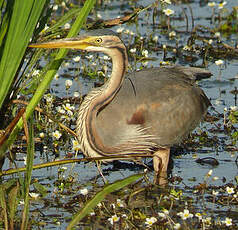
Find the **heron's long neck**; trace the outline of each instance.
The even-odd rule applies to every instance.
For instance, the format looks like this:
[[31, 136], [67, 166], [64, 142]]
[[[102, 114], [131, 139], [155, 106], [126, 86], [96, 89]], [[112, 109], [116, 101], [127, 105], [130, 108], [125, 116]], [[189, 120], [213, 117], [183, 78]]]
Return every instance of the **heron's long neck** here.
[[111, 102], [119, 90], [122, 84], [127, 67], [128, 63], [128, 59], [126, 49], [124, 45], [121, 45], [121, 47], [117, 47], [110, 49], [110, 52], [104, 52], [111, 57], [112, 61], [112, 73], [110, 79], [106, 82], [104, 86], [98, 89], [93, 90], [89, 93], [80, 107], [78, 120], [77, 121], [77, 135], [78, 135], [82, 150], [86, 155], [96, 157], [104, 154], [106, 150], [102, 143], [100, 138], [97, 132], [95, 122], [98, 111], [103, 107]]

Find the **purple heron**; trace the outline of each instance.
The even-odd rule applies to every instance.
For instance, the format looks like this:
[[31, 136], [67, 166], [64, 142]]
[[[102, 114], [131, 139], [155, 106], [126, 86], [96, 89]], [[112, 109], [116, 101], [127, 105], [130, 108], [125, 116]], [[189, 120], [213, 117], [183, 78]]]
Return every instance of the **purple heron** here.
[[101, 87], [93, 89], [85, 98], [80, 107], [78, 115], [76, 132], [84, 155], [89, 157], [116, 156], [124, 155], [133, 159], [133, 155], [138, 154], [146, 154], [153, 153], [153, 164], [156, 175], [160, 174], [166, 175], [170, 152], [170, 147], [181, 142], [200, 122], [207, 111], [210, 101], [204, 93], [195, 83], [196, 77], [200, 75], [211, 75], [209, 71], [198, 68], [177, 66], [145, 69], [140, 71], [133, 72], [126, 75], [128, 63], [127, 49], [117, 34], [110, 30], [101, 29], [89, 32], [79, 37], [63, 39], [30, 45], [30, 47], [43, 48], [64, 48], [77, 49], [92, 52], [102, 52], [110, 56], [112, 63], [112, 71], [111, 76], [107, 82]]

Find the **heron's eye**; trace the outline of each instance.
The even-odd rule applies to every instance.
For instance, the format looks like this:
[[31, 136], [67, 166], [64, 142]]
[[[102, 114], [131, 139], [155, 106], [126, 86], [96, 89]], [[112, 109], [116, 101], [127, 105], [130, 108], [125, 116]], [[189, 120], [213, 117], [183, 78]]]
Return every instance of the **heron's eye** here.
[[102, 40], [101, 38], [97, 38], [95, 41], [95, 43], [99, 44], [103, 41]]

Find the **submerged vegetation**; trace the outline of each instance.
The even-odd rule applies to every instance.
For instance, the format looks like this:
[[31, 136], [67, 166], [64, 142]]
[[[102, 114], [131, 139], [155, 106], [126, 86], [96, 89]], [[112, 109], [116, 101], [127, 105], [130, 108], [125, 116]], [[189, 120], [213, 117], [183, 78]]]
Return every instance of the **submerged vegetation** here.
[[[85, 229], [238, 229], [238, 174], [237, 143], [238, 139], [237, 72], [238, 49], [237, 45], [238, 11], [237, 5], [231, 8], [225, 1], [210, 1], [205, 5], [196, 1], [158, 0], [149, 5], [144, 1], [97, 1], [83, 29], [94, 29], [100, 27], [109, 27], [118, 32], [127, 46], [130, 62], [129, 71], [161, 65], [181, 64], [209, 68], [214, 76], [210, 79], [201, 79], [199, 83], [209, 96], [213, 105], [204, 122], [181, 146], [174, 146], [168, 187], [161, 187], [153, 184], [150, 158], [146, 160], [147, 168], [131, 163], [114, 163], [102, 167], [103, 174], [110, 184], [105, 185], [94, 164], [82, 158], [80, 147], [73, 132], [77, 116], [76, 112], [84, 96], [90, 88], [104, 83], [110, 75], [111, 64], [109, 58], [102, 54], [94, 55], [69, 51], [66, 57], [66, 51], [55, 51], [26, 49], [30, 36], [34, 42], [76, 35], [94, 1], [86, 1], [83, 16], [81, 10], [82, 5], [76, 1], [60, 1], [42, 3], [42, 13], [38, 12], [38, 16], [32, 24], [32, 32], [22, 41], [25, 48], [19, 57], [19, 66], [15, 66], [15, 72], [12, 76], [1, 103], [0, 119], [0, 165], [2, 165], [0, 192], [0, 229], [31, 229], [70, 228], [76, 224]], [[7, 46], [4, 23], [7, 16], [2, 16], [0, 37], [1, 47]], [[9, 6], [7, 1], [1, 1], [3, 13]], [[0, 70], [0, 79], [10, 75]], [[191, 5], [201, 9], [197, 13]], [[3, 61], [3, 50], [0, 54]]]

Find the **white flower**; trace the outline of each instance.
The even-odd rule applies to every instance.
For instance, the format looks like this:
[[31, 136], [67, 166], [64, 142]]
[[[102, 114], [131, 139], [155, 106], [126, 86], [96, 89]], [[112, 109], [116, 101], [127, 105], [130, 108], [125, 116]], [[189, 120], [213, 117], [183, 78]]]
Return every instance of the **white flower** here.
[[157, 35], [155, 35], [152, 40], [157, 43], [159, 38]]
[[171, 31], [169, 34], [169, 37], [175, 37], [176, 36], [176, 32], [175, 31]]
[[80, 193], [83, 195], [87, 195], [88, 193], [88, 189], [86, 188], [82, 189], [81, 188]]
[[25, 205], [24, 200], [19, 200], [19, 205], [24, 205], [24, 203]]
[[224, 61], [220, 59], [216, 61], [215, 60], [215, 64], [218, 66], [222, 65], [224, 62]]
[[72, 84], [72, 80], [66, 80], [65, 83], [66, 88], [70, 88], [68, 87], [72, 86], [73, 82]]
[[39, 75], [40, 70], [39, 72], [39, 70], [34, 70], [32, 74], [32, 76], [36, 76]]
[[181, 224], [179, 223], [177, 223], [173, 226], [175, 230], [177, 230], [181, 228]]
[[226, 1], [223, 2], [218, 4], [218, 9], [222, 9], [227, 3]]
[[75, 62], [79, 62], [81, 58], [79, 57], [81, 56], [77, 56], [73, 58], [74, 63]]
[[73, 150], [76, 151], [80, 151], [81, 149], [81, 147], [78, 141], [76, 140], [71, 141], [73, 142]]
[[130, 35], [132, 35], [132, 36], [136, 34], [132, 31], [130, 31]]
[[118, 222], [120, 218], [121, 217], [116, 216], [118, 215], [114, 215], [110, 218], [108, 218], [108, 220], [113, 226], [114, 222]]
[[76, 107], [72, 106], [68, 103], [67, 102], [64, 106], [63, 104], [63, 109], [67, 112], [69, 116], [72, 116], [73, 115], [73, 111], [75, 108]]
[[210, 226], [211, 224], [211, 217], [207, 217], [204, 219], [202, 219], [202, 221], [206, 226]]
[[100, 209], [102, 207], [102, 203], [98, 203], [97, 205]]
[[68, 29], [72, 26], [68, 23], [67, 23], [64, 25], [64, 29]]
[[62, 135], [57, 129], [56, 131], [55, 131], [52, 133], [53, 137], [57, 140], [59, 140]]
[[59, 78], [59, 74], [57, 72], [54, 77], [55, 80], [58, 80]]
[[27, 157], [23, 157], [24, 163], [25, 166], [27, 163]]
[[93, 55], [89, 55], [85, 56], [85, 58], [89, 59], [93, 59]]
[[218, 38], [219, 37], [221, 36], [220, 32], [217, 32], [213, 35]]
[[166, 219], [166, 217], [165, 213], [161, 212], [160, 213], [159, 211], [158, 216], [164, 219], [165, 217]]
[[165, 13], [166, 16], [170, 16], [170, 15], [174, 14], [174, 10], [172, 10], [168, 8], [166, 9], [165, 10], [164, 8], [163, 13]]
[[132, 53], [135, 53], [136, 52], [136, 48], [134, 48], [130, 49], [131, 54]]
[[162, 2], [167, 4], [171, 4], [171, 0], [163, 0]]
[[199, 220], [202, 220], [202, 216], [201, 213], [196, 213], [195, 216], [198, 217]]
[[169, 61], [162, 61], [161, 60], [160, 65], [164, 66], [165, 65], [169, 65], [170, 64]]
[[212, 191], [212, 195], [216, 196], [217, 194], [218, 196], [219, 192], [214, 190]]
[[225, 221], [222, 221], [222, 223], [223, 223], [227, 226], [231, 226], [232, 224], [232, 219], [227, 217], [226, 217]]
[[45, 136], [45, 135], [42, 131], [39, 135], [41, 139], [42, 137], [42, 140]]
[[53, 11], [57, 11], [58, 9], [58, 5], [54, 5], [53, 7]]
[[146, 57], [148, 57], [148, 50], [142, 50], [142, 55]]
[[33, 199], [37, 199], [40, 195], [41, 194], [30, 192], [29, 194]]
[[208, 178], [209, 177], [212, 175], [213, 171], [214, 170], [209, 170], [209, 172], [207, 174]]
[[118, 33], [122, 33], [124, 29], [123, 27], [119, 27], [116, 31]]
[[46, 94], [45, 96], [44, 94], [44, 99], [45, 99], [47, 103], [52, 103], [53, 101], [53, 96], [50, 94]]
[[146, 218], [146, 220], [145, 224], [148, 226], [150, 226], [154, 224], [157, 220], [155, 217], [150, 217], [152, 218]]
[[187, 45], [186, 44], [183, 48], [183, 50], [187, 51], [192, 50], [190, 49], [192, 48]]
[[105, 61], [110, 60], [110, 57], [106, 55], [104, 55], [103, 58]]
[[57, 106], [56, 109], [58, 113], [65, 114], [65, 111], [61, 106]]
[[79, 97], [80, 96], [79, 92], [75, 91], [77, 92], [74, 92], [74, 97]]
[[219, 177], [215, 176], [214, 176], [212, 180], [215, 181], [219, 179]]
[[118, 207], [124, 207], [124, 206], [123, 202], [119, 199], [118, 198], [116, 203]]
[[230, 108], [232, 111], [236, 111], [238, 108], [237, 106], [230, 106]]
[[234, 188], [232, 187], [226, 187], [226, 190], [228, 194], [233, 194], [234, 192]]
[[213, 7], [217, 5], [216, 4], [215, 2], [209, 2], [208, 5], [209, 7]]
[[184, 212], [180, 212], [176, 215], [180, 216], [183, 220], [186, 220], [188, 218], [192, 218], [193, 216], [193, 214], [189, 213], [189, 210], [185, 209], [184, 208]]

